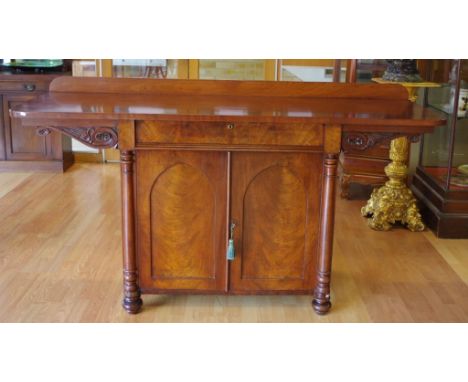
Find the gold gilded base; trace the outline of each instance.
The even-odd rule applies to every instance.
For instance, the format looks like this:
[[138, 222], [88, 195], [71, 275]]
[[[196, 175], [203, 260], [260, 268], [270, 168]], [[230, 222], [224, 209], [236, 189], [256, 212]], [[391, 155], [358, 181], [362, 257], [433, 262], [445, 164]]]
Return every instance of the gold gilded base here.
[[385, 185], [380, 188], [374, 190], [366, 205], [361, 210], [361, 215], [366, 216], [373, 215], [367, 224], [373, 229], [386, 231], [390, 229], [392, 224], [394, 224], [398, 221], [407, 226], [413, 232], [423, 231], [426, 228], [421, 219], [421, 216], [417, 207], [416, 201], [411, 192], [406, 186], [400, 188], [396, 188]]
[[423, 223], [413, 195], [406, 185], [405, 181], [407, 174], [407, 167], [405, 163], [408, 151], [409, 143], [407, 137], [401, 137], [392, 140], [390, 150], [390, 159], [393, 161], [385, 167], [385, 172], [389, 179], [384, 186], [374, 190], [366, 205], [361, 209], [361, 213], [364, 217], [372, 215], [368, 223], [371, 228], [377, 230], [388, 230], [398, 221], [407, 226], [412, 231], [422, 231], [426, 228]]

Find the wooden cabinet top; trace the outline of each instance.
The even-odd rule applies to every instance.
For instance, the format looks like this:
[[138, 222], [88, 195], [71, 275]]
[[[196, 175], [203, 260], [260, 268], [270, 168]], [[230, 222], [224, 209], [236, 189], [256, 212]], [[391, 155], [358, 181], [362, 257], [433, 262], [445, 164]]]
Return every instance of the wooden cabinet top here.
[[347, 125], [352, 131], [353, 126], [359, 126], [359, 131], [371, 131], [388, 126], [398, 127], [399, 132], [417, 132], [430, 131], [433, 127], [445, 123], [442, 115], [408, 101], [406, 89], [399, 85], [279, 82], [257, 81], [166, 80], [146, 79], [112, 79], [59, 77], [50, 84], [49, 93], [36, 101], [17, 106], [11, 112], [11, 116], [45, 121], [62, 119], [97, 120], [142, 120], [223, 121], [236, 122], [245, 121], [285, 123], [291, 122], [337, 124]]

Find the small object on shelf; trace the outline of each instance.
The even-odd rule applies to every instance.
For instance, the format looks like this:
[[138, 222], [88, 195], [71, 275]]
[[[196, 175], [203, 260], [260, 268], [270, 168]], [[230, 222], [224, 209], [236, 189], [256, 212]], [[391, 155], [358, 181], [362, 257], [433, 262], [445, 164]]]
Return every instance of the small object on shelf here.
[[398, 82], [421, 82], [422, 80], [417, 69], [416, 63], [416, 59], [392, 59], [387, 61], [387, 68], [382, 78], [387, 81]]
[[453, 185], [461, 187], [468, 187], [468, 175], [460, 175], [456, 174], [458, 175], [452, 175], [450, 179], [450, 183]]
[[[453, 109], [453, 105], [452, 105], [448, 103], [444, 104], [440, 104], [440, 105], [436, 104], [430, 105], [434, 108], [448, 114], [451, 114]], [[464, 118], [468, 116], [468, 111], [462, 109], [461, 103], [459, 103], [459, 107], [457, 111], [457, 118]]]
[[468, 109], [468, 89], [460, 89], [459, 97], [458, 110], [458, 117], [461, 114], [465, 116], [466, 116]]
[[2, 66], [19, 68], [49, 68], [58, 67], [63, 65], [63, 59], [13, 59], [11, 60], [6, 60], [1, 64]]
[[69, 60], [55, 59], [0, 59], [0, 72], [15, 74], [30, 74], [34, 73], [39, 74], [54, 73], [67, 72], [69, 69]]
[[458, 167], [458, 171], [462, 173], [463, 174], [468, 175], [468, 164], [464, 164], [459, 166]]

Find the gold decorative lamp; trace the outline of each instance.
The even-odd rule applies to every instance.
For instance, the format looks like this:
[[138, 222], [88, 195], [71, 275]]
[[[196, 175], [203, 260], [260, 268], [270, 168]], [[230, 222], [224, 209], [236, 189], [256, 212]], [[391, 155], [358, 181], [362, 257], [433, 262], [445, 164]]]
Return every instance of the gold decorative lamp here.
[[[361, 209], [361, 213], [364, 217], [372, 215], [368, 223], [371, 228], [377, 230], [388, 230], [398, 221], [405, 225], [413, 232], [425, 230], [425, 226], [422, 220], [414, 197], [411, 191], [406, 185], [408, 171], [406, 162], [409, 150], [409, 141], [407, 137], [399, 137], [391, 141], [389, 157], [391, 161], [385, 168], [385, 173], [389, 178], [385, 185], [373, 191], [366, 205]], [[415, 60], [389, 60], [389, 67], [382, 78], [373, 78], [372, 81], [383, 84], [394, 83], [400, 84], [408, 90], [408, 97], [411, 102], [416, 102], [418, 88], [439, 87], [439, 83], [423, 82], [417, 71]]]

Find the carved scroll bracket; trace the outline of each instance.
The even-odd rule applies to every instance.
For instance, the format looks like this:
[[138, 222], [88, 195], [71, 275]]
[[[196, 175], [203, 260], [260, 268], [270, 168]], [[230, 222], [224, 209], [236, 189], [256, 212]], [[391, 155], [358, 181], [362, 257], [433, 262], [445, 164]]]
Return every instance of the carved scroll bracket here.
[[415, 135], [408, 134], [390, 133], [364, 133], [355, 132], [351, 133], [343, 133], [342, 142], [342, 148], [344, 152], [352, 150], [356, 150], [363, 151], [372, 147], [381, 142], [385, 140], [392, 140], [399, 137], [406, 136], [413, 143], [418, 141], [420, 136], [419, 134]]
[[36, 131], [37, 135], [42, 136], [49, 135], [51, 130], [57, 131], [76, 139], [80, 142], [92, 148], [112, 148], [116, 146], [118, 142], [118, 131], [116, 127], [102, 126], [74, 127], [49, 126], [45, 127], [38, 127]]

